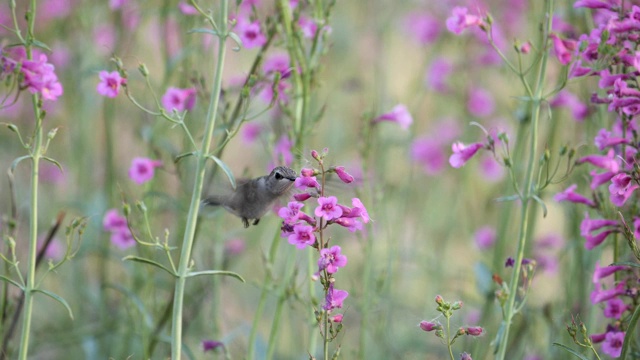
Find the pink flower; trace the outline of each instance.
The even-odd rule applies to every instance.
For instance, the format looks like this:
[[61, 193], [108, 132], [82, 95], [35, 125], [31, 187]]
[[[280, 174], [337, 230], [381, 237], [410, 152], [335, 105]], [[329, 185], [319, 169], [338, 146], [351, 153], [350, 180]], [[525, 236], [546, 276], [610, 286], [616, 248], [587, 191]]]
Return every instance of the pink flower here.
[[100, 71], [99, 75], [100, 81], [96, 89], [99, 94], [111, 98], [115, 98], [118, 94], [120, 90], [122, 85], [126, 84], [126, 79], [121, 77], [117, 71], [110, 72], [104, 71]]
[[469, 27], [483, 24], [482, 20], [479, 16], [467, 14], [468, 10], [466, 7], [458, 7], [458, 6], [453, 9], [452, 14], [446, 21], [446, 25], [448, 30], [454, 34], [458, 35], [464, 30]]
[[475, 327], [467, 327], [466, 330], [467, 335], [474, 336], [480, 336], [483, 332], [483, 328], [478, 326], [473, 326]]
[[276, 144], [275, 144], [273, 152], [273, 156], [276, 162], [280, 164], [284, 164], [286, 166], [290, 166], [293, 162], [293, 155], [291, 151], [293, 144], [291, 140], [285, 135], [282, 135]]
[[300, 202], [308, 200], [310, 197], [311, 199], [311, 195], [307, 193], [296, 193], [298, 194], [294, 194], [293, 196], [296, 201], [300, 201]]
[[581, 236], [588, 236], [592, 231], [599, 230], [604, 227], [611, 226], [617, 226], [619, 222], [615, 220], [603, 219], [590, 219], [588, 212], [585, 212], [585, 216], [580, 226]]
[[436, 41], [441, 31], [441, 26], [438, 19], [429, 14], [419, 14], [411, 13], [403, 19], [403, 27], [406, 33], [414, 40], [423, 45], [427, 45]]
[[318, 27], [314, 20], [309, 18], [302, 15], [299, 16], [298, 24], [302, 33], [305, 38], [309, 39], [313, 39], [317, 33]]
[[327, 197], [322, 197], [318, 198], [318, 202], [319, 206], [315, 210], [315, 215], [318, 217], [322, 217], [328, 221], [333, 219], [337, 219], [341, 217], [343, 212], [341, 208], [337, 204], [337, 198], [334, 196]]
[[467, 145], [461, 142], [456, 142], [452, 144], [452, 148], [453, 154], [450, 156], [449, 161], [450, 165], [455, 168], [459, 168], [463, 166], [467, 161], [477, 153], [477, 151], [483, 147], [483, 143], [474, 143]]
[[612, 298], [607, 301], [604, 311], [604, 316], [608, 318], [620, 319], [622, 315], [627, 308], [627, 306], [624, 301], [618, 298]]
[[344, 290], [338, 290], [334, 289], [333, 283], [331, 283], [325, 298], [325, 303], [323, 306], [324, 309], [328, 311], [332, 310], [336, 308], [342, 308], [343, 302], [348, 296], [348, 292]]
[[446, 155], [439, 139], [430, 137], [422, 137], [424, 138], [419, 138], [414, 141], [411, 146], [411, 156], [414, 162], [419, 164], [427, 175], [436, 175], [442, 171], [446, 163]]
[[628, 268], [625, 266], [610, 266], [600, 267], [599, 262], [596, 262], [596, 265], [592, 279], [592, 281], [594, 284], [598, 283], [601, 279], [605, 278], [613, 274], [618, 271], [625, 270]]
[[309, 187], [318, 188], [320, 187], [320, 185], [317, 181], [316, 177], [314, 176], [309, 177], [307, 176], [301, 176], [295, 179], [294, 185], [299, 189], [304, 189]]
[[373, 122], [376, 123], [383, 121], [387, 121], [397, 123], [403, 130], [407, 130], [413, 122], [412, 117], [405, 105], [399, 104], [393, 108], [390, 112], [383, 114], [374, 119]]
[[315, 242], [315, 237], [313, 233], [314, 227], [307, 225], [299, 225], [301, 224], [293, 226], [293, 233], [288, 236], [288, 242], [293, 245], [295, 245], [298, 249], [302, 249], [308, 246], [312, 246]]
[[557, 94], [555, 98], [550, 102], [550, 106], [555, 107], [565, 107], [569, 108], [571, 112], [573, 117], [578, 121], [582, 121], [589, 115], [589, 111], [588, 106], [584, 103], [575, 95], [566, 90], [563, 90]]
[[62, 85], [59, 82], [57, 76], [54, 71], [54, 66], [48, 62], [47, 56], [43, 54], [40, 54], [37, 60], [23, 60], [21, 69], [20, 70], [24, 76], [24, 80], [22, 86], [26, 87], [32, 95], [39, 92], [44, 100], [55, 100], [62, 95], [63, 91]]
[[250, 123], [245, 123], [241, 129], [241, 137], [244, 143], [249, 144], [254, 143], [259, 136], [262, 131], [263, 131], [263, 127], [259, 124], [254, 122], [248, 122]]
[[621, 354], [623, 344], [625, 336], [625, 332], [617, 331], [608, 331], [605, 336], [605, 340], [602, 345], [602, 352], [614, 358], [618, 358]]
[[592, 235], [591, 234], [584, 236], [586, 241], [585, 242], [585, 247], [587, 250], [591, 250], [602, 243], [611, 233], [614, 233], [618, 231], [616, 230], [606, 230], [598, 234]]
[[481, 250], [485, 250], [491, 247], [495, 243], [496, 239], [496, 231], [490, 226], [484, 226], [476, 231], [474, 237], [476, 246]]
[[199, 14], [196, 8], [191, 5], [187, 4], [185, 1], [181, 1], [178, 3], [178, 7], [181, 13], [185, 15], [197, 15]]
[[261, 31], [260, 25], [259, 21], [249, 22], [247, 19], [239, 18], [236, 25], [234, 30], [240, 38], [244, 47], [248, 49], [256, 47], [260, 47], [266, 43], [266, 37]]
[[301, 203], [293, 201], [288, 203], [287, 207], [282, 207], [278, 212], [278, 216], [282, 218], [284, 222], [290, 224], [294, 224], [298, 220], [298, 216], [300, 212], [300, 209], [305, 205]]
[[582, 195], [575, 192], [577, 185], [573, 184], [563, 191], [555, 195], [554, 198], [557, 202], [567, 201], [575, 203], [581, 203], [591, 207], [595, 207], [595, 203], [591, 200], [587, 198]]
[[423, 331], [428, 332], [435, 330], [442, 329], [442, 325], [438, 322], [424, 321], [419, 322], [419, 326]]
[[122, 228], [116, 230], [111, 233], [110, 241], [116, 246], [122, 250], [124, 250], [133, 246], [137, 243], [133, 237], [133, 236], [128, 228]]
[[103, 226], [104, 230], [109, 231], [114, 231], [122, 229], [128, 227], [126, 218], [118, 213], [118, 209], [109, 209], [105, 214], [103, 221]]
[[479, 169], [485, 180], [491, 182], [495, 182], [500, 180], [504, 177], [505, 173], [504, 169], [498, 161], [491, 155], [487, 154], [488, 155], [482, 156], [479, 162]]
[[626, 288], [624, 282], [619, 282], [615, 288], [607, 290], [602, 290], [600, 285], [596, 286], [599, 287], [593, 291], [590, 295], [591, 304], [595, 304], [606, 301], [610, 299], [615, 298], [621, 295], [626, 293]]
[[622, 137], [612, 137], [612, 133], [606, 130], [607, 129], [601, 128], [598, 133], [594, 139], [594, 143], [600, 151], [601, 151], [608, 147], [612, 147], [621, 144], [628, 144], [629, 142], [628, 140]]
[[343, 314], [337, 314], [331, 317], [330, 318], [331, 321], [337, 323], [341, 323], [343, 320]]
[[573, 40], [561, 39], [555, 34], [548, 35], [552, 40], [554, 48], [554, 51], [559, 60], [562, 65], [567, 65], [571, 61], [572, 53], [577, 47], [577, 42]]
[[162, 162], [158, 160], [154, 160], [147, 158], [137, 157], [132, 160], [131, 166], [129, 170], [129, 176], [135, 183], [142, 184], [150, 180], [154, 177], [154, 168], [162, 166]]
[[352, 198], [352, 205], [355, 209], [359, 209], [359, 215], [362, 219], [364, 223], [368, 223], [370, 220], [367, 210], [359, 198]]
[[464, 352], [460, 354], [460, 360], [473, 360], [470, 354], [466, 352]]
[[595, 171], [591, 171], [590, 174], [592, 177], [592, 181], [590, 185], [590, 189], [594, 190], [601, 185], [602, 185], [610, 181], [615, 175], [615, 173], [608, 171], [600, 174]]
[[357, 230], [362, 230], [363, 226], [361, 222], [354, 218], [353, 218], [342, 217], [337, 219], [333, 220], [335, 223], [347, 228], [350, 232], [354, 232]]
[[467, 104], [467, 108], [470, 113], [474, 116], [479, 117], [485, 117], [489, 116], [493, 113], [495, 108], [495, 103], [492, 94], [486, 90], [479, 88], [474, 88], [470, 90]]
[[263, 63], [262, 70], [266, 75], [270, 75], [277, 72], [281, 74], [282, 78], [286, 78], [290, 74], [291, 70], [290, 60], [288, 53], [275, 53], [268, 56]]
[[454, 68], [450, 61], [443, 58], [435, 58], [432, 62], [429, 68], [425, 77], [425, 81], [427, 88], [432, 89], [435, 91], [443, 93], [449, 90], [449, 87], [447, 83], [450, 76], [453, 72]]
[[330, 248], [325, 248], [320, 250], [320, 258], [318, 262], [319, 271], [326, 270], [330, 274], [336, 273], [340, 267], [346, 266], [347, 262], [347, 257], [341, 254], [341, 248], [337, 245]]
[[573, 5], [574, 8], [578, 8], [583, 7], [593, 9], [600, 9], [613, 10], [612, 6], [609, 2], [600, 0], [577, 0]]
[[354, 177], [348, 173], [344, 170], [344, 166], [336, 166], [335, 169], [336, 174], [337, 174], [341, 181], [348, 184], [354, 181]]
[[195, 104], [197, 92], [195, 88], [187, 88], [183, 89], [174, 87], [169, 87], [163, 96], [161, 101], [164, 108], [169, 112], [175, 111], [180, 112], [192, 110]]
[[625, 173], [621, 173], [616, 175], [611, 179], [612, 183], [610, 184], [609, 189], [611, 196], [610, 198], [612, 203], [616, 206], [620, 207], [624, 205], [624, 204], [636, 189], [640, 187], [638, 184], [632, 183], [632, 177]]
[[224, 348], [224, 344], [222, 342], [213, 340], [203, 340], [201, 344], [204, 352], [211, 351], [213, 351], [218, 348]]

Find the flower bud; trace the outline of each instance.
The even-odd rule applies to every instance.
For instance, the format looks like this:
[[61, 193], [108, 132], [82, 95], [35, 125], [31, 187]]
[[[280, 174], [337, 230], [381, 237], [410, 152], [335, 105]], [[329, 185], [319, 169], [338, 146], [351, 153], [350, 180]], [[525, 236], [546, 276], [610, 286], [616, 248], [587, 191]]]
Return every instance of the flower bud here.
[[343, 314], [336, 314], [330, 318], [331, 321], [337, 323], [341, 323], [343, 319]]
[[427, 332], [429, 332], [435, 330], [441, 329], [442, 327], [438, 322], [422, 321], [419, 323], [419, 327], [423, 330]]
[[463, 303], [461, 302], [463, 301], [457, 301], [452, 304], [452, 310], [457, 310], [461, 308]]
[[320, 157], [317, 151], [316, 150], [312, 150], [311, 153], [311, 155], [315, 160], [320, 161], [321, 161]]
[[310, 177], [314, 176], [314, 170], [312, 169], [305, 168], [301, 169], [301, 176], [306, 177]]
[[138, 67], [139, 72], [141, 73], [144, 78], [148, 77], [149, 73], [149, 71], [145, 63], [140, 63]]
[[306, 193], [302, 193], [294, 194], [294, 196], [292, 197], [296, 198], [294, 199], [301, 202], [306, 200], [310, 198], [311, 198], [311, 196], [310, 194], [305, 192]]
[[338, 176], [343, 182], [348, 184], [354, 181], [354, 177], [345, 171], [343, 166], [337, 166], [336, 168], [335, 166], [335, 171]]
[[483, 332], [483, 328], [478, 326], [473, 326], [475, 327], [467, 327], [466, 330], [466, 334], [472, 336], [478, 336], [482, 334]]
[[435, 298], [435, 302], [439, 305], [442, 305], [444, 302], [444, 300], [442, 296], [441, 295], [437, 295]]

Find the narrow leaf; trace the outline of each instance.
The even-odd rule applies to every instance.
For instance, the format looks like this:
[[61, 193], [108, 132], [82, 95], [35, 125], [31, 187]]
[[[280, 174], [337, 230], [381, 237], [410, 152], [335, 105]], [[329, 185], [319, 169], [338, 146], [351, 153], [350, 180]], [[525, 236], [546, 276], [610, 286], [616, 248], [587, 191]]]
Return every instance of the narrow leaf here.
[[202, 33], [218, 36], [218, 34], [215, 30], [204, 28], [194, 28], [196, 29], [192, 29], [187, 32], [188, 34], [197, 33]]
[[633, 338], [634, 332], [637, 328], [637, 324], [640, 317], [640, 307], [636, 307], [636, 308], [628, 324], [627, 333], [626, 331], [620, 358], [624, 360], [630, 352], [631, 344]]
[[57, 166], [59, 170], [63, 173], [64, 173], [64, 171], [60, 163], [54, 159], [44, 156], [43, 155], [42, 159], [50, 162]]
[[221, 167], [221, 168], [224, 172], [229, 180], [234, 190], [236, 189], [236, 181], [234, 176], [230, 168], [221, 160], [215, 156], [213, 155], [208, 155], [208, 158], [210, 158], [214, 161], [215, 161], [217, 165]]
[[51, 52], [52, 50], [44, 43], [38, 40], [34, 39], [31, 40], [32, 44], [39, 48], [41, 48]]
[[15, 286], [22, 290], [23, 290], [23, 286], [21, 285], [17, 282], [16, 281], [9, 278], [3, 275], [0, 275], [0, 280], [3, 280], [10, 283]]
[[552, 344], [561, 348], [582, 360], [589, 360], [588, 358], [572, 349], [562, 344], [553, 342], [555, 343]]
[[237, 34], [233, 32], [229, 32], [228, 35], [237, 45], [236, 47], [232, 48], [232, 50], [237, 52], [240, 51], [243, 45], [242, 41]]
[[520, 198], [518, 195], [509, 195], [511, 196], [506, 196], [500, 197], [495, 199], [496, 202], [505, 202], [517, 200]]
[[152, 260], [146, 258], [130, 255], [123, 258], [123, 261], [129, 260], [146, 264], [154, 266], [159, 268], [165, 271], [171, 275], [175, 277], [177, 275], [174, 272], [162, 265]]
[[181, 160], [186, 157], [195, 155], [195, 152], [187, 152], [189, 153], [184, 153], [179, 155], [174, 159], [174, 163], [176, 163], [176, 164]]
[[611, 266], [628, 266], [633, 267], [640, 268], [640, 264], [626, 261], [622, 262], [615, 262], [610, 265]]
[[13, 174], [14, 173], [17, 166], [21, 161], [27, 159], [31, 157], [30, 155], [26, 155], [17, 158], [13, 161], [10, 168], [10, 172]]
[[542, 199], [540, 199], [537, 195], [533, 195], [532, 198], [541, 205], [541, 206], [543, 210], [543, 217], [546, 218], [547, 214], [547, 208], [545, 204]]
[[242, 282], [246, 282], [242, 276], [234, 272], [229, 271], [213, 270], [207, 270], [203, 271], [191, 272], [187, 274], [187, 277], [192, 277], [204, 275], [224, 275], [233, 277], [241, 281]]
[[61, 304], [66, 308], [71, 319], [73, 320], [74, 318], [71, 308], [65, 299], [58, 295], [52, 292], [46, 290], [36, 289], [35, 289], [32, 291], [41, 293], [48, 296], [57, 301]]

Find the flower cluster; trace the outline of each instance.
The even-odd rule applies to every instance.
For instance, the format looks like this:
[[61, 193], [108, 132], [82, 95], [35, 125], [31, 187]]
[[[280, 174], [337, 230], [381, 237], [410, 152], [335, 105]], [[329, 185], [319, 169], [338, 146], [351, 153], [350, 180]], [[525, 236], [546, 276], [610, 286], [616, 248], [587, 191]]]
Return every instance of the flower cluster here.
[[[314, 278], [319, 278], [325, 290], [325, 300], [322, 308], [326, 313], [325, 321], [330, 325], [325, 330], [336, 336], [330, 323], [341, 323], [343, 314], [333, 314], [334, 310], [343, 307], [343, 301], [348, 297], [348, 292], [334, 288], [335, 279], [334, 275], [343, 267], [347, 265], [347, 259], [339, 245], [330, 245], [330, 239], [323, 234], [328, 226], [335, 224], [346, 228], [352, 232], [363, 229], [363, 223], [368, 223], [370, 219], [367, 210], [359, 198], [352, 198], [350, 207], [338, 203], [337, 197], [325, 194], [323, 185], [327, 176], [334, 173], [343, 183], [350, 183], [354, 181], [353, 176], [348, 173], [343, 166], [336, 166], [325, 170], [324, 159], [328, 152], [326, 148], [322, 154], [312, 150], [312, 156], [317, 162], [321, 169], [304, 168], [300, 171], [300, 175], [295, 181], [295, 186], [303, 192], [294, 195], [295, 201], [289, 202], [287, 206], [279, 209], [278, 214], [283, 220], [281, 236], [298, 249], [304, 249], [311, 246], [319, 251], [318, 267]], [[312, 200], [309, 199], [314, 199], [316, 204], [311, 215], [301, 210]], [[316, 176], [322, 177], [320, 183]]]
[[39, 93], [44, 100], [54, 101], [63, 94], [63, 88], [59, 81], [53, 64], [49, 63], [46, 55], [36, 51], [33, 52], [33, 59], [28, 59], [24, 48], [14, 48], [9, 55], [0, 49], [0, 67], [1, 72], [0, 79], [14, 72], [18, 69], [21, 81], [20, 87], [27, 90], [33, 94]]
[[120, 215], [116, 209], [111, 209], [105, 213], [103, 220], [103, 226], [104, 230], [110, 232], [111, 234], [110, 240], [114, 245], [123, 250], [134, 246], [136, 242], [128, 226], [127, 220], [124, 216]]

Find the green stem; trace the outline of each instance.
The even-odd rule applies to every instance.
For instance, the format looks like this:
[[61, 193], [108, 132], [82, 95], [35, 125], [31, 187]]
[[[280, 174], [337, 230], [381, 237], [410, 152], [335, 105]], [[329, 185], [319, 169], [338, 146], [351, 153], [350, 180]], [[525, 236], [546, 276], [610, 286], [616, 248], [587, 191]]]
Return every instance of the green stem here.
[[182, 340], [182, 313], [185, 287], [189, 270], [189, 266], [200, 205], [201, 197], [205, 174], [206, 156], [211, 145], [222, 85], [222, 75], [226, 50], [226, 39], [228, 35], [228, 0], [223, 0], [220, 18], [221, 30], [218, 45], [218, 54], [211, 95], [206, 120], [204, 136], [197, 159], [194, 184], [184, 236], [175, 287], [172, 320], [172, 359], [176, 360], [180, 359]]
[[450, 357], [451, 360], [455, 360], [452, 350], [451, 334], [450, 327], [450, 318], [448, 315], [446, 318], [446, 324], [447, 330], [446, 328], [447, 334], [446, 336], [447, 340], [447, 344]]
[[[510, 328], [513, 317], [516, 311], [515, 301], [518, 293], [518, 284], [520, 276], [526, 243], [528, 235], [529, 219], [531, 197], [534, 195], [533, 182], [537, 160], [538, 124], [539, 124], [541, 97], [543, 92], [546, 69], [548, 58], [548, 52], [543, 52], [543, 56], [539, 70], [536, 87], [536, 93], [531, 105], [531, 132], [528, 164], [525, 181], [525, 185], [523, 189], [524, 193], [521, 199], [523, 209], [521, 217], [519, 235], [514, 268], [510, 282], [509, 289], [509, 296], [506, 304], [505, 313], [505, 317], [503, 321], [503, 334], [501, 339], [496, 359], [501, 360], [505, 358]], [[553, 5], [553, 0], [547, 0], [546, 5], [547, 33], [550, 31]], [[542, 48], [546, 48], [547, 38], [542, 38]]]

